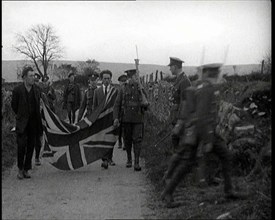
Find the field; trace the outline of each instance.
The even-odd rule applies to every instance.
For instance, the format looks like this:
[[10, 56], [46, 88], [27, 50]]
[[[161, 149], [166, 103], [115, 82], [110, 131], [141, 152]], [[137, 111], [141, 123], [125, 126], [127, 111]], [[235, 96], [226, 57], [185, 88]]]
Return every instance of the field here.
[[[233, 126], [223, 127], [223, 133], [227, 139], [228, 146], [232, 154], [233, 164], [232, 170], [234, 187], [236, 191], [248, 193], [248, 198], [245, 200], [231, 201], [223, 200], [222, 193], [223, 182], [216, 186], [202, 186], [197, 183], [200, 178], [200, 168], [199, 164], [194, 170], [183, 182], [176, 193], [176, 199], [185, 203], [177, 209], [167, 209], [164, 204], [160, 199], [160, 193], [163, 188], [161, 180], [171, 155], [171, 149], [169, 133], [171, 128], [169, 118], [170, 105], [168, 100], [170, 95], [171, 83], [163, 81], [146, 88], [151, 103], [150, 110], [146, 113], [145, 134], [142, 153], [146, 163], [147, 176], [152, 185], [152, 191], [150, 196], [149, 207], [158, 213], [157, 219], [212, 219], [226, 213], [227, 219], [271, 219], [271, 139], [271, 75], [260, 75], [259, 73], [242, 76], [228, 77], [226, 83], [220, 85], [221, 96], [223, 101], [233, 106], [230, 111], [224, 112], [224, 124]], [[6, 170], [14, 164], [16, 160], [16, 147], [15, 134], [9, 131], [15, 124], [15, 117], [10, 106], [10, 92], [16, 84], [4, 83], [2, 90], [2, 98], [3, 102], [2, 115], [2, 171]], [[54, 87], [59, 95], [56, 105], [58, 114], [64, 116], [63, 111], [60, 107], [61, 99], [61, 93], [64, 83], [55, 82]], [[248, 130], [242, 134], [234, 132], [234, 127], [250, 126], [254, 127], [253, 131]], [[216, 178], [222, 180], [220, 166], [218, 160], [213, 171]], [[233, 124], [231, 116], [234, 114], [240, 119]]]

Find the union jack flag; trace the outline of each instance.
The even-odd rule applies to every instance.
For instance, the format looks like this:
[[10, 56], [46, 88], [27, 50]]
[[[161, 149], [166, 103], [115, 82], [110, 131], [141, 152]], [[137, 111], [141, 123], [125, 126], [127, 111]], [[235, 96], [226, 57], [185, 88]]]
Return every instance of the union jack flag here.
[[113, 148], [118, 138], [117, 131], [113, 126], [113, 108], [117, 94], [117, 89], [111, 88], [106, 97], [90, 116], [84, 118], [74, 125], [68, 123], [62, 120], [53, 112], [52, 112], [47, 103], [42, 96], [42, 118], [44, 142], [45, 150], [52, 151], [53, 156], [50, 164], [51, 164], [58, 169], [63, 170], [74, 170], [82, 167], [102, 158], [105, 155]]

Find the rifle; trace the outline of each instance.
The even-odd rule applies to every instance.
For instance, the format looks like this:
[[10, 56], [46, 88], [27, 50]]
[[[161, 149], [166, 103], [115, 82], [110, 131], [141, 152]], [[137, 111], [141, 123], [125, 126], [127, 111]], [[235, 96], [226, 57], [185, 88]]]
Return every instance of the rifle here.
[[149, 103], [143, 91], [143, 87], [140, 80], [139, 71], [138, 67], [139, 63], [138, 55], [137, 46], [136, 47], [137, 59], [133, 59], [135, 60], [136, 70], [136, 72], [138, 80], [139, 88], [141, 95], [141, 105], [145, 107], [148, 107], [149, 105]]

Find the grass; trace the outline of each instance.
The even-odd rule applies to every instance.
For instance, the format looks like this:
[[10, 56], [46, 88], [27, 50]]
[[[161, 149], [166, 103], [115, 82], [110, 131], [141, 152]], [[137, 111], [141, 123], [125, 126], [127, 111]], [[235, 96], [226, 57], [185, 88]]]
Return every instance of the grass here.
[[[223, 183], [216, 187], [200, 188], [196, 181], [196, 168], [192, 171], [180, 185], [184, 184], [184, 187], [179, 187], [175, 194], [175, 199], [184, 203], [180, 208], [171, 209], [167, 209], [164, 204], [160, 199], [160, 194], [164, 187], [160, 182], [166, 169], [171, 155], [171, 137], [169, 136], [156, 146], [154, 144], [167, 135], [171, 129], [161, 118], [154, 114], [158, 111], [150, 111], [146, 113], [145, 134], [143, 145], [143, 153], [142, 155], [145, 159], [147, 171], [147, 176], [154, 187], [150, 195], [149, 206], [152, 210], [155, 210], [158, 219], [215, 219], [220, 215], [229, 212], [232, 219], [271, 219], [271, 157], [260, 162], [260, 170], [248, 176], [255, 165], [255, 159], [251, 158], [246, 149], [252, 146], [244, 146], [240, 148], [234, 158], [235, 162], [232, 170], [233, 176], [233, 184], [236, 191], [247, 193], [249, 197], [245, 200], [236, 200], [238, 201], [225, 200], [222, 195], [223, 191]], [[248, 97], [253, 97], [258, 94], [262, 95], [261, 91], [270, 91], [271, 86], [271, 82], [229, 82], [221, 88], [223, 100], [236, 104], [242, 105], [244, 100]], [[262, 118], [252, 117], [248, 118], [249, 122], [255, 125], [258, 131], [255, 135], [260, 144], [255, 147], [255, 154], [267, 145], [271, 137], [270, 115]], [[213, 172], [217, 173], [217, 177], [221, 177], [219, 172], [220, 166], [217, 167]], [[271, 105], [267, 105], [265, 110], [271, 110]], [[232, 90], [227, 94], [224, 92], [229, 89]]]

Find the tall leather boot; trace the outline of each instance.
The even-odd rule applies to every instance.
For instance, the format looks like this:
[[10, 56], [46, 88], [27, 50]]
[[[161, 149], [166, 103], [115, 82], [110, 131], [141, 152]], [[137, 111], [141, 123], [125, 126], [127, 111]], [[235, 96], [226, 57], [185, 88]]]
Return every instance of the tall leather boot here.
[[136, 171], [141, 171], [141, 168], [139, 164], [140, 153], [141, 151], [141, 143], [135, 143], [134, 146], [134, 158], [135, 156], [134, 169]]
[[132, 167], [132, 156], [131, 152], [132, 146], [132, 142], [131, 144], [125, 143], [125, 146], [127, 154], [127, 160], [126, 167], [128, 168]]

